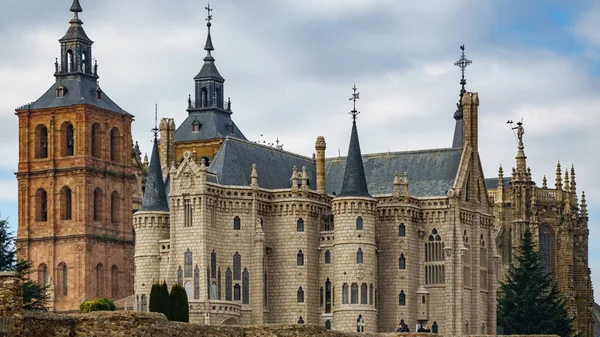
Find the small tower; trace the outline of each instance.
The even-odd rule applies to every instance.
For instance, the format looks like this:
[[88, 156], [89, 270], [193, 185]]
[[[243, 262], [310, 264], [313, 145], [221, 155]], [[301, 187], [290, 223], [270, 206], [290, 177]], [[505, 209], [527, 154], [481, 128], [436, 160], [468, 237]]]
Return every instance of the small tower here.
[[352, 131], [341, 192], [332, 202], [332, 206], [336, 224], [334, 249], [337, 261], [345, 261], [334, 266], [334, 284], [340, 289], [342, 294], [333, 310], [335, 329], [352, 331], [357, 328], [357, 320], [364, 328], [364, 332], [377, 332], [377, 312], [374, 303], [374, 293], [377, 288], [377, 249], [375, 237], [376, 209], [377, 201], [369, 194], [364, 169], [356, 124], [356, 117], [358, 113], [355, 107], [359, 95], [354, 85], [353, 92], [354, 109], [350, 112], [353, 118]]
[[144, 196], [141, 208], [133, 215], [133, 219], [136, 238], [134, 261], [136, 267], [134, 285], [134, 291], [136, 296], [137, 310], [144, 311], [148, 310], [149, 297], [152, 284], [163, 281], [160, 274], [160, 249], [158, 241], [168, 239], [170, 231], [169, 214], [169, 207], [166, 195], [159, 155], [157, 134], [159, 129], [154, 127], [154, 140]]

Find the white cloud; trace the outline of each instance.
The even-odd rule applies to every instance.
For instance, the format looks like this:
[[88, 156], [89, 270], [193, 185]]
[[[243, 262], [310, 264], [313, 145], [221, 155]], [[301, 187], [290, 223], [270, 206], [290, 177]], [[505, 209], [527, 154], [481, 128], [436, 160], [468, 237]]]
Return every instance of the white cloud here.
[[18, 198], [17, 182], [16, 179], [7, 179], [5, 180], [0, 180], [0, 201], [16, 201]]

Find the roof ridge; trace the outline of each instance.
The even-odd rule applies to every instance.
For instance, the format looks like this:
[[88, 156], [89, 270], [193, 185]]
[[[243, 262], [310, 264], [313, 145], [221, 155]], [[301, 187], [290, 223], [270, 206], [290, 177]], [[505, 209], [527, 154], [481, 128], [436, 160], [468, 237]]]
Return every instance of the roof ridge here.
[[[384, 156], [388, 155], [403, 154], [424, 153], [435, 152], [443, 152], [458, 151], [462, 151], [462, 148], [438, 148], [434, 149], [412, 150], [406, 151], [384, 152], [362, 154], [362, 158], [367, 157], [367, 158], [374, 157]], [[329, 157], [324, 160], [333, 160], [342, 158], [343, 159], [347, 158], [347, 156], [339, 156], [337, 157]]]
[[235, 137], [231, 137], [228, 135], [225, 139], [225, 141], [230, 140], [246, 143], [259, 147], [276, 151], [296, 157], [301, 159], [313, 161], [312, 157], [305, 156], [292, 152], [281, 149], [256, 142], [240, 139]]

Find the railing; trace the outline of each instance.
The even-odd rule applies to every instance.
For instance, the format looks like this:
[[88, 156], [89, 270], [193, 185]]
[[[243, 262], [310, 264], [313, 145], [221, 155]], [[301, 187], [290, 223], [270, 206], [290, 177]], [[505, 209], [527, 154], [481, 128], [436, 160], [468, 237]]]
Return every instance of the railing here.
[[556, 202], [556, 192], [555, 190], [541, 189], [536, 188], [534, 191], [536, 198], [538, 202]]
[[218, 107], [223, 109], [230, 110], [230, 103], [226, 101], [221, 102], [220, 106], [216, 100], [212, 102], [212, 104], [205, 106], [196, 106], [196, 101], [194, 100], [188, 100], [188, 108], [193, 108], [191, 109], [198, 108], [207, 108]]
[[8, 317], [0, 317], [0, 336], [11, 336], [12, 332], [12, 329], [13, 319]]

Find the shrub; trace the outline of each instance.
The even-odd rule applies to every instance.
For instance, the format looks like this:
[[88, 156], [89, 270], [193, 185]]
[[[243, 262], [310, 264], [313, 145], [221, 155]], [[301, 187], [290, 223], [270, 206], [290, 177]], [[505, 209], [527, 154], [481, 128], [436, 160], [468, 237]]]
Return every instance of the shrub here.
[[188, 303], [186, 290], [181, 286], [179, 284], [175, 284], [172, 288], [170, 293], [171, 307], [171, 321], [189, 322], [189, 307]]
[[94, 311], [115, 311], [116, 307], [113, 301], [107, 298], [100, 298], [81, 302], [79, 312], [82, 313], [88, 313]]
[[161, 302], [159, 297], [160, 285], [159, 283], [154, 283], [152, 286], [150, 293], [149, 300], [149, 311], [152, 312], [160, 312], [160, 308]]
[[166, 282], [163, 282], [159, 289], [160, 307], [159, 311], [164, 314], [168, 318], [166, 319], [171, 320], [171, 301], [168, 288]]

